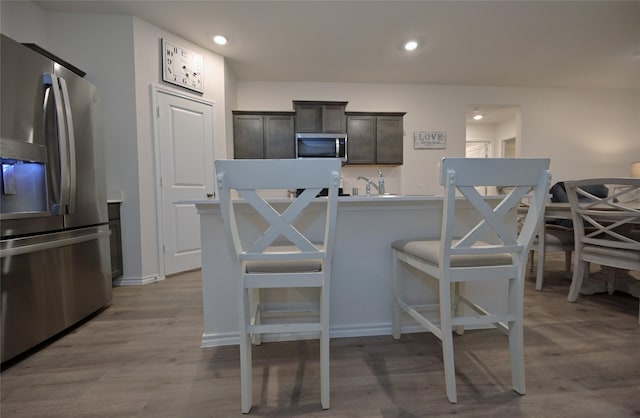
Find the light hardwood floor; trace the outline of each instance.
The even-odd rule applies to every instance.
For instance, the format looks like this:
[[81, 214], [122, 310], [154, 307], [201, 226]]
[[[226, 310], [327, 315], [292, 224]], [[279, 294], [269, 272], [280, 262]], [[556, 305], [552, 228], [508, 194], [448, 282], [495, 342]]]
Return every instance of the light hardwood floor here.
[[[318, 340], [270, 343], [254, 348], [254, 405], [251, 416], [278, 417], [293, 416], [322, 417], [640, 417], [640, 328], [638, 324], [638, 299], [622, 294], [581, 296], [576, 304], [566, 303], [569, 281], [562, 275], [562, 258], [551, 256], [543, 292], [534, 291], [534, 273], [529, 273], [525, 301], [525, 327], [527, 395], [521, 397], [511, 390], [506, 337], [494, 330], [472, 331], [455, 338], [456, 364], [459, 404], [453, 405], [446, 400], [439, 340], [426, 333], [405, 335], [397, 342], [390, 336], [332, 339], [331, 344], [331, 410], [323, 411], [319, 404]], [[198, 271], [171, 277], [165, 281], [141, 287], [115, 287], [113, 305], [90, 320], [1, 372], [1, 418], [26, 417], [240, 417], [239, 347], [201, 348], [202, 318], [201, 278]]]

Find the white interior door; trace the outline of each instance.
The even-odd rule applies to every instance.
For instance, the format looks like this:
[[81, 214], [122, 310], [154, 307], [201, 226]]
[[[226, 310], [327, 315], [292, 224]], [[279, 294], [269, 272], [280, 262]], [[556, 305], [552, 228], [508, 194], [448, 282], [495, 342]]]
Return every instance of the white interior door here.
[[159, 154], [156, 158], [159, 166], [159, 234], [161, 241], [159, 251], [164, 270], [164, 276], [201, 267], [201, 259], [199, 218], [194, 205], [176, 204], [183, 200], [201, 200], [213, 195], [214, 191], [213, 118], [213, 103], [208, 102], [158, 89], [156, 89], [156, 135]]
[[466, 158], [485, 158], [489, 157], [490, 153], [490, 147], [491, 143], [488, 141], [466, 141], [466, 152], [465, 154]]

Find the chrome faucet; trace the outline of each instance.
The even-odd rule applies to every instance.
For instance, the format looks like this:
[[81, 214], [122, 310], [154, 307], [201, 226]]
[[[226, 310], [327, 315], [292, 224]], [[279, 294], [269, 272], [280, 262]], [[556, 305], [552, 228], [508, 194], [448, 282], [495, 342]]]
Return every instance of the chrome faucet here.
[[[368, 198], [371, 194], [371, 187], [372, 183], [370, 179], [367, 178], [362, 176], [358, 176], [357, 180], [364, 180], [366, 183], [366, 187], [365, 189], [366, 195]], [[374, 186], [375, 188], [375, 185]]]
[[374, 184], [371, 180], [367, 178], [362, 176], [358, 176], [357, 180], [363, 180], [366, 182], [366, 186], [365, 190], [366, 194], [367, 197], [371, 196], [371, 186], [372, 186], [377, 190], [379, 195], [383, 195], [384, 193], [384, 178], [381, 171], [378, 171], [379, 178], [378, 181], [378, 185]]
[[385, 181], [383, 175], [383, 174], [379, 169], [378, 174], [378, 194], [380, 195], [384, 195], [385, 193]]

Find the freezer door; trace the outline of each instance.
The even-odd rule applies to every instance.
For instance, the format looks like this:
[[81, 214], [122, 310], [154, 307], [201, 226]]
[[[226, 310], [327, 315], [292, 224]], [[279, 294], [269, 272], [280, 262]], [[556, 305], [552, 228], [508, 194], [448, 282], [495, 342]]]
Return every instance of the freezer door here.
[[109, 234], [108, 225], [60, 233], [46, 234], [24, 238], [0, 241], [1, 281], [0, 309], [1, 313], [1, 361], [6, 361], [51, 337], [110, 303], [112, 296], [109, 249]]
[[92, 84], [63, 67], [56, 65], [54, 74], [63, 79], [66, 86], [64, 113], [73, 129], [70, 129], [70, 147], [74, 147], [71, 155], [74, 161], [70, 161], [71, 192], [68, 213], [65, 217], [65, 228], [97, 224], [108, 222], [104, 153], [103, 148], [102, 126], [100, 122], [101, 108], [97, 89]]

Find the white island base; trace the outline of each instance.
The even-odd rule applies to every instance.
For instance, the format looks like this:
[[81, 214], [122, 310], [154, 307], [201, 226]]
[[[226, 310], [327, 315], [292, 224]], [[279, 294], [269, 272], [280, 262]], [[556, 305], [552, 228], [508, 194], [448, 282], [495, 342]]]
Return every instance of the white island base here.
[[[334, 261], [331, 288], [330, 325], [331, 338], [382, 335], [391, 335], [393, 306], [391, 242], [398, 239], [439, 236], [442, 216], [442, 196], [407, 196], [377, 197], [339, 197]], [[181, 202], [181, 204], [195, 204], [201, 221], [204, 332], [202, 338], [202, 347], [239, 344], [238, 328], [237, 287], [234, 281], [239, 276], [233, 269], [217, 200]], [[475, 286], [466, 284], [465, 293], [478, 302], [501, 311], [506, 310], [506, 292], [501, 290], [504, 283], [485, 283]], [[315, 290], [270, 289], [264, 300], [266, 307], [276, 307], [284, 300], [304, 306], [316, 302], [308, 293]], [[423, 303], [435, 302], [437, 294], [436, 282], [421, 274], [421, 280], [406, 288], [408, 302]], [[476, 216], [468, 206], [460, 207], [458, 227], [462, 230], [468, 229]], [[402, 332], [425, 331], [407, 317]], [[263, 341], [285, 340], [294, 338], [283, 334], [263, 335]], [[287, 206], [293, 199], [270, 199], [278, 205]], [[402, 275], [420, 275], [410, 268], [402, 267]], [[250, 214], [248, 204], [246, 216], [252, 217], [252, 222], [260, 222], [256, 215]], [[308, 222], [311, 228], [321, 228], [309, 217]]]

